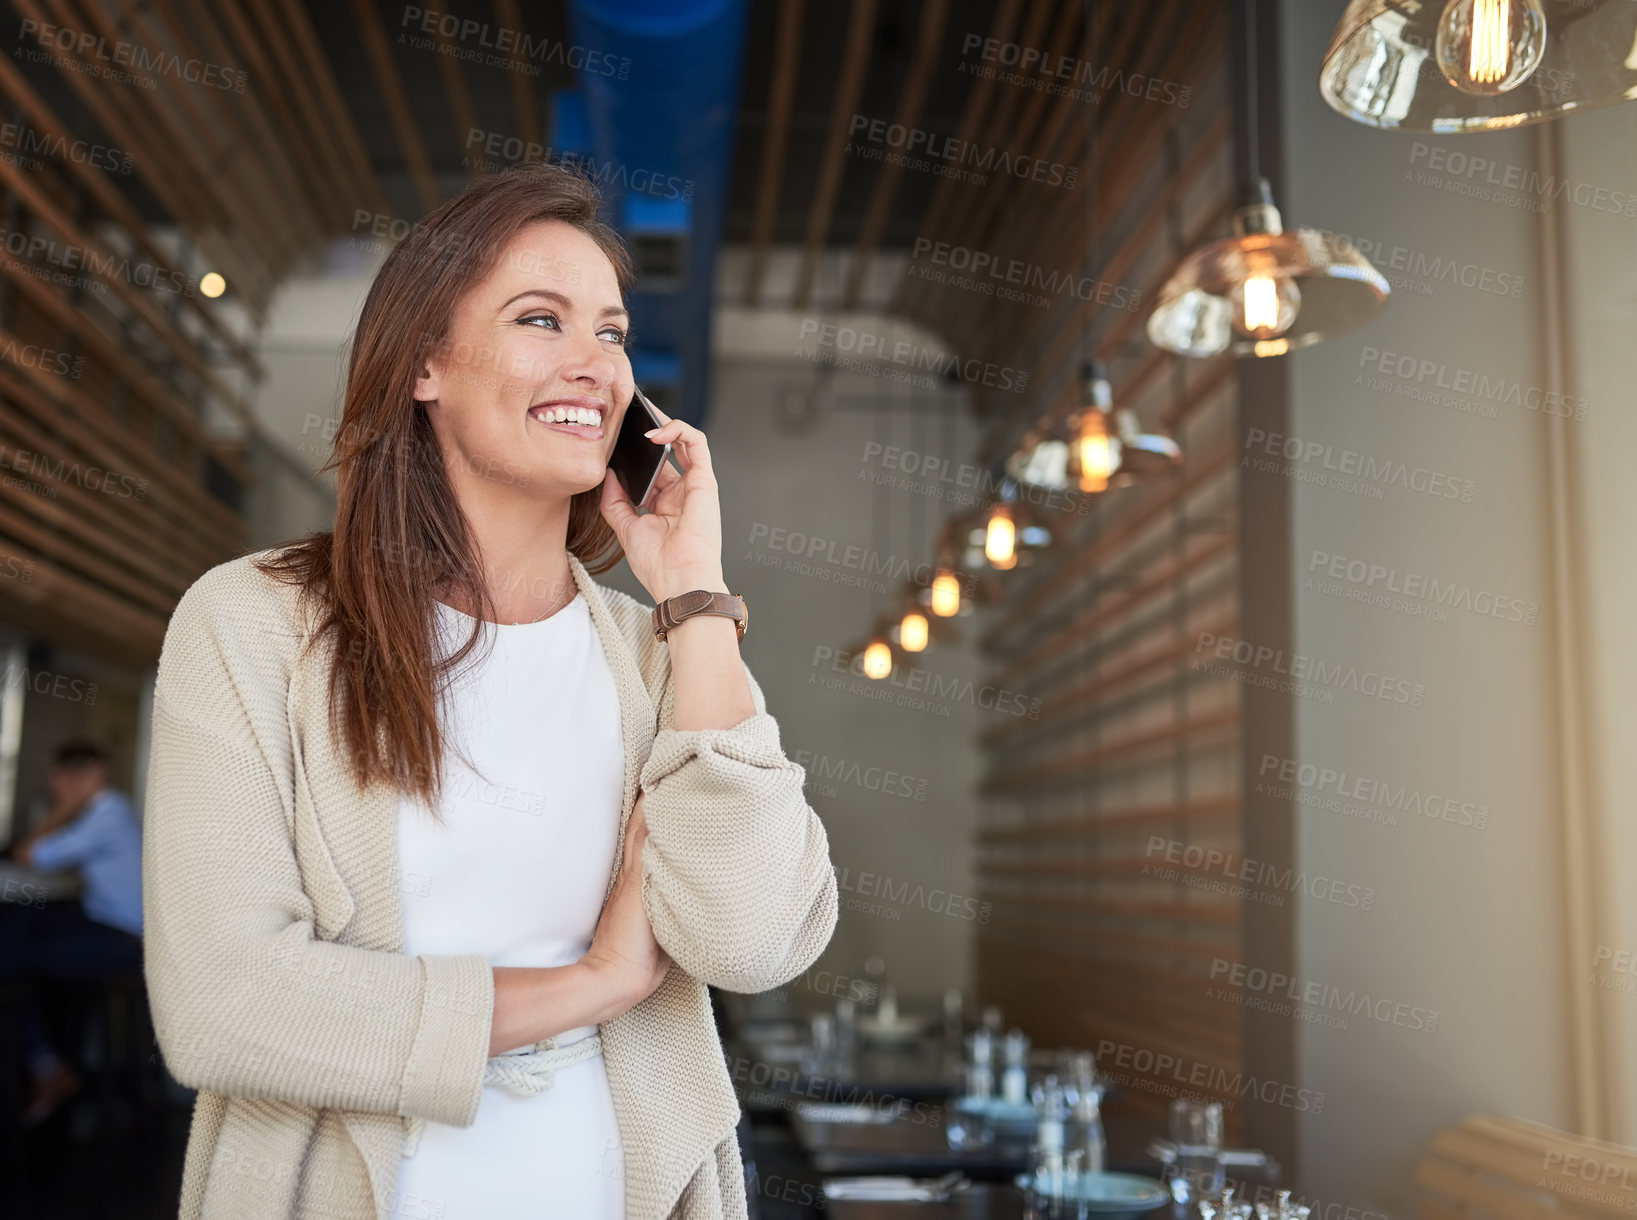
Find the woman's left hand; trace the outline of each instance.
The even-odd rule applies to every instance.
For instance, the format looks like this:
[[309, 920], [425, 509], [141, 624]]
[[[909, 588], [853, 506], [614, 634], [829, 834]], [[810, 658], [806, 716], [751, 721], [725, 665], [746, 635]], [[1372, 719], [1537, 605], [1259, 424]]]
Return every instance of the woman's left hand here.
[[[696, 427], [656, 412], [664, 422], [649, 440], [658, 446], [671, 443], [685, 473], [679, 475], [669, 462], [662, 465], [649, 501], [649, 512], [638, 515], [611, 468], [605, 474], [600, 508], [619, 541], [634, 574], [656, 602], [698, 588], [726, 591], [722, 576], [722, 537], [718, 491], [705, 434]], [[642, 409], [634, 399], [627, 410]]]

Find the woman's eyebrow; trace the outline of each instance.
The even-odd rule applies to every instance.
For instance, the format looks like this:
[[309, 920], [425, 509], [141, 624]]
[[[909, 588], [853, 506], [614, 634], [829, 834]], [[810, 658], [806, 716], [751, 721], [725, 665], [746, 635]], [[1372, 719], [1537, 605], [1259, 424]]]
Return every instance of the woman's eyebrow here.
[[[572, 308], [572, 302], [566, 297], [554, 291], [541, 289], [530, 289], [515, 295], [503, 304], [501, 308], [505, 310], [518, 301], [530, 297], [540, 297], [553, 302], [566, 309]], [[629, 317], [628, 311], [622, 306], [610, 305], [604, 307], [598, 314], [598, 318], [616, 315]]]

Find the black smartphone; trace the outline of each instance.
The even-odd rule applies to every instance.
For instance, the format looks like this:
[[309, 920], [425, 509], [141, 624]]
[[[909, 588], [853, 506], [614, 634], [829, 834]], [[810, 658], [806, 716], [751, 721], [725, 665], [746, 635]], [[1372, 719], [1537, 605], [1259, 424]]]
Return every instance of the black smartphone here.
[[646, 500], [660, 471], [664, 466], [672, 450], [670, 443], [659, 447], [643, 434], [664, 422], [639, 388], [634, 390], [632, 402], [625, 412], [609, 463], [633, 507], [641, 507]]

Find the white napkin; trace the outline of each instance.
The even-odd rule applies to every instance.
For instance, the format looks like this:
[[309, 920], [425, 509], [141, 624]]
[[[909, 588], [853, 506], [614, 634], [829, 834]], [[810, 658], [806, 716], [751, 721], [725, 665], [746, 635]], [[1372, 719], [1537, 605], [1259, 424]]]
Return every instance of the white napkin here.
[[908, 1177], [877, 1176], [872, 1177], [826, 1179], [823, 1186], [825, 1197], [833, 1199], [881, 1201], [932, 1201], [937, 1197], [930, 1186]]
[[840, 1103], [799, 1102], [796, 1107], [797, 1115], [810, 1122], [860, 1124], [878, 1124], [892, 1122], [896, 1112], [889, 1110], [884, 1112], [868, 1105]]

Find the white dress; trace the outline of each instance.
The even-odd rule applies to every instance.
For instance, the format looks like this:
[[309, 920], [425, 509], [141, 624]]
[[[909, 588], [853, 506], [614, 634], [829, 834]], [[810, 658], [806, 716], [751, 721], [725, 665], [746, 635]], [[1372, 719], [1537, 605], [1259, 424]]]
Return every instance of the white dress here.
[[[539, 623], [488, 627], [475, 657], [462, 665], [444, 706], [445, 758], [440, 827], [421, 801], [400, 800], [398, 834], [406, 954], [483, 953], [494, 966], [561, 966], [577, 961], [590, 945], [614, 859], [623, 787], [624, 754], [617, 689], [583, 595]], [[624, 1171], [620, 1140], [603, 1058], [599, 1055], [559, 1070], [546, 1091], [522, 1098], [494, 1085], [484, 1088], [475, 1122], [465, 1129], [427, 1121], [413, 1154], [402, 1159], [389, 1215], [435, 1220], [623, 1220]], [[469, 632], [473, 619], [438, 603], [438, 625], [447, 653]], [[597, 1032], [589, 1025], [559, 1035], [560, 1046]], [[460, 761], [462, 749], [477, 771]]]

